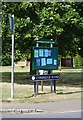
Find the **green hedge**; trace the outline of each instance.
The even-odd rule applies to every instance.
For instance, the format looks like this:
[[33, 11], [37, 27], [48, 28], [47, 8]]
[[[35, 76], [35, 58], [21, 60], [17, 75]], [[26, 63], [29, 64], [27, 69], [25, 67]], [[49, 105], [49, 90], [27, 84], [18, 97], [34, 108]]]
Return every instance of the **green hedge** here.
[[[2, 61], [1, 59], [2, 63], [2, 66], [7, 66], [11, 65], [11, 55], [7, 54], [6, 55], [2, 55]], [[82, 58], [78, 55], [77, 54], [74, 58], [74, 63], [75, 67], [78, 67], [83, 66], [83, 58]], [[20, 61], [22, 58], [22, 56], [14, 56], [14, 61]], [[60, 57], [58, 57], [58, 67], [60, 64]]]
[[2, 66], [7, 66], [11, 65], [11, 56], [8, 54], [4, 55], [2, 55]]
[[[2, 55], [2, 66], [10, 66], [11, 64], [11, 59], [12, 61], [11, 55], [7, 54], [6, 55]], [[14, 55], [14, 62], [19, 61], [21, 60], [19, 56], [17, 56], [15, 57]]]
[[83, 66], [83, 61], [82, 63], [83, 58], [82, 58], [78, 55], [74, 57], [74, 63], [75, 67], [78, 67]]
[[[83, 58], [78, 55], [77, 55], [72, 59], [74, 59], [74, 63], [72, 63], [76, 66], [74, 67], [78, 67], [83, 66]], [[60, 66], [60, 57], [58, 57], [58, 66]]]

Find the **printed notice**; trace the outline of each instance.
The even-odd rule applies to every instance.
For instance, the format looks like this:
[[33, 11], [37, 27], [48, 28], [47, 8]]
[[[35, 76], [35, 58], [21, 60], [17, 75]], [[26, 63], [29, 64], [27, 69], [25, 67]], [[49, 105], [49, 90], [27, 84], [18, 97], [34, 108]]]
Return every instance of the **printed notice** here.
[[41, 58], [41, 66], [46, 66], [46, 58]]
[[57, 60], [54, 60], [54, 65], [57, 65]]
[[51, 50], [48, 50], [48, 56], [51, 56]]
[[47, 58], [47, 64], [52, 64], [52, 58]]
[[37, 58], [36, 61], [36, 66], [40, 66], [40, 58]]
[[38, 50], [34, 50], [34, 57], [37, 58], [38, 58]]
[[39, 49], [39, 57], [43, 57], [43, 49]]
[[48, 49], [44, 49], [46, 50], [44, 51], [45, 53], [44, 52], [44, 57], [48, 57]]

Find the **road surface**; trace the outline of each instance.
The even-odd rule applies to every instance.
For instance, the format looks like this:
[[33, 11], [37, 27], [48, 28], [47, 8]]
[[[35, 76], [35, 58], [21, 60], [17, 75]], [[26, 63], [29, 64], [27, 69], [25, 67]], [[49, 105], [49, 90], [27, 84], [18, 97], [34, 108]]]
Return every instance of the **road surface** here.
[[62, 101], [56, 102], [40, 103], [34, 103], [36, 104], [32, 103], [33, 104], [25, 103], [27, 104], [23, 103], [19, 104], [12, 103], [14, 104], [10, 103], [6, 103], [2, 104], [2, 109], [20, 109], [24, 110], [29, 109], [35, 109], [43, 112], [39, 112], [23, 113], [22, 114], [18, 113], [20, 114], [14, 113], [9, 114], [11, 113], [4, 113], [2, 114], [2, 118], [81, 118], [81, 101], [82, 103], [81, 99], [74, 99], [72, 100]]
[[63, 112], [49, 112], [39, 113], [35, 113], [21, 114], [5, 114], [4, 113], [3, 118], [81, 118], [81, 111], [67, 111]]

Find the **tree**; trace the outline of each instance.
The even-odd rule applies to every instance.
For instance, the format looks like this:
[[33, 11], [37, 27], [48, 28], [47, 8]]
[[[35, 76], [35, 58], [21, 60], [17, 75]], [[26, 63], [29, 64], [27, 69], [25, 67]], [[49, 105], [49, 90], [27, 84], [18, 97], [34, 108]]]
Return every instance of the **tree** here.
[[3, 14], [2, 27], [2, 36], [3, 50], [3, 54], [8, 53], [10, 56], [11, 54], [11, 34], [9, 28], [8, 12], [9, 13], [14, 14], [15, 18], [15, 57], [17, 60], [16, 56], [21, 56], [17, 58], [20, 59], [25, 56], [27, 59], [30, 55], [31, 51], [32, 40], [35, 40], [43, 37], [44, 36], [51, 39], [51, 38], [55, 40], [57, 38], [59, 49], [59, 54], [63, 56], [68, 56], [66, 55], [74, 56], [79, 53], [81, 56], [82, 54], [78, 48], [82, 48], [80, 40], [82, 40], [83, 38], [82, 32], [83, 24], [82, 20], [83, 20], [82, 14], [83, 14], [82, 10], [83, 4], [83, 2], [76, 3], [70, 2], [64, 2], [60, 3], [56, 2], [50, 3], [52, 2], [24, 2], [14, 3], [10, 2], [12, 3], [3, 3], [3, 9], [2, 16]]

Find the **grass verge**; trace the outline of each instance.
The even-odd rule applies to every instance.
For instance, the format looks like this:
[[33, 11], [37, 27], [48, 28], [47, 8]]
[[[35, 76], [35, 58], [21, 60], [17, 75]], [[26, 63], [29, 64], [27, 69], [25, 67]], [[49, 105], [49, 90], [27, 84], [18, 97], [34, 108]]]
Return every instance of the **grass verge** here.
[[33, 85], [21, 85], [15, 84], [14, 86], [15, 90], [14, 95], [14, 99], [13, 101], [9, 99], [10, 97], [10, 87], [11, 87], [10, 83], [2, 83], [2, 90], [3, 88], [2, 93], [2, 100], [3, 102], [7, 102], [10, 103], [8, 102], [19, 103], [33, 103], [48, 102], [52, 102], [64, 100], [81, 98], [81, 93], [82, 91], [80, 87], [76, 87], [64, 86], [57, 86], [56, 91], [56, 93], [50, 93], [50, 87], [48, 86], [44, 86], [44, 91], [42, 94], [41, 90], [41, 86], [39, 86], [39, 95], [36, 96], [36, 98], [33, 94]]
[[[44, 81], [44, 90], [42, 94], [41, 90], [41, 86], [39, 81], [39, 93], [35, 98], [34, 93], [34, 88], [33, 83], [29, 78], [29, 73], [28, 71], [27, 73], [27, 69], [28, 68], [22, 68], [19, 72], [19, 69], [16, 68], [17, 71], [15, 71], [14, 76], [14, 100], [10, 100], [11, 84], [11, 73], [9, 69], [10, 69], [8, 66], [8, 71], [10, 72], [7, 72], [7, 70], [3, 71], [2, 74], [2, 83], [0, 83], [0, 84], [2, 87], [2, 101], [7, 103], [11, 102], [16, 103], [33, 103], [48, 102], [52, 102], [64, 100], [73, 99], [77, 98], [75, 99], [81, 98], [82, 89], [81, 88], [81, 84], [83, 83], [82, 80], [82, 75], [83, 71], [79, 72], [81, 71], [76, 69], [69, 70], [67, 69], [60, 71], [60, 79], [61, 80], [57, 81], [56, 93], [50, 93], [50, 82]], [[22, 71], [22, 70], [23, 69], [23, 72]], [[24, 69], [25, 69], [26, 69], [25, 71]]]

